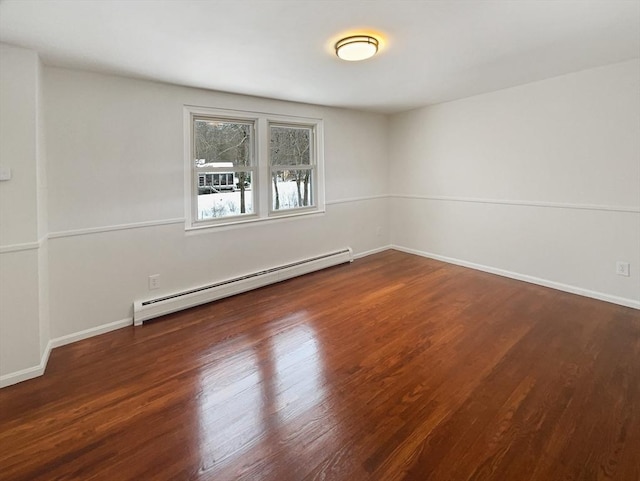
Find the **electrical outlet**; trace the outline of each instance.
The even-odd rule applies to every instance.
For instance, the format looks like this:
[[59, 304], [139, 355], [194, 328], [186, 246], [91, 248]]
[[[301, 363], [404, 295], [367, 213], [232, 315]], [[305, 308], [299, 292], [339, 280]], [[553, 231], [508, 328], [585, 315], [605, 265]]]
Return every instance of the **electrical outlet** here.
[[622, 276], [630, 276], [630, 264], [627, 262], [619, 261], [617, 262], [616, 263], [616, 274]]
[[159, 289], [160, 285], [160, 277], [159, 273], [154, 275], [150, 275], [148, 278], [148, 286], [149, 290]]

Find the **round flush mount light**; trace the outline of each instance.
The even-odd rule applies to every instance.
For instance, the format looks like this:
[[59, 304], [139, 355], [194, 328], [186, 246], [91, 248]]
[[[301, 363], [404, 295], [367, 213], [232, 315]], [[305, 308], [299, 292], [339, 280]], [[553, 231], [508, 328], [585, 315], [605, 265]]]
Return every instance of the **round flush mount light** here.
[[342, 39], [335, 44], [336, 55], [343, 60], [350, 61], [358, 61], [368, 59], [377, 53], [379, 44], [378, 40], [376, 38], [366, 35], [354, 35]]

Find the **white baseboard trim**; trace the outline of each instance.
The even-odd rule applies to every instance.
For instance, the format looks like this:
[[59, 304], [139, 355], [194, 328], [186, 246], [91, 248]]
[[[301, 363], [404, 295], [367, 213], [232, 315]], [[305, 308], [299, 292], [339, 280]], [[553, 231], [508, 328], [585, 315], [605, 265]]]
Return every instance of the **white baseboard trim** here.
[[0, 389], [24, 381], [38, 377], [44, 374], [50, 354], [52, 349], [91, 337], [125, 327], [133, 325], [133, 318], [128, 318], [117, 321], [56, 338], [49, 341], [38, 365], [0, 376]]
[[353, 255], [354, 260], [369, 256], [370, 255], [376, 254], [394, 248], [390, 245], [386, 245], [381, 247], [366, 251], [359, 253]]
[[396, 245], [392, 245], [391, 248], [396, 250], [461, 266], [526, 282], [547, 287], [566, 292], [600, 300], [636, 309], [640, 309], [640, 301], [611, 295], [553, 281], [484, 265], [423, 251]]
[[43, 375], [45, 371], [52, 348], [52, 342], [49, 341], [41, 358], [39, 365], [20, 370], [18, 371], [0, 376], [0, 389], [9, 386]]
[[133, 318], [126, 318], [121, 320], [105, 324], [53, 339], [50, 342], [53, 348], [62, 346], [115, 330], [133, 325]]

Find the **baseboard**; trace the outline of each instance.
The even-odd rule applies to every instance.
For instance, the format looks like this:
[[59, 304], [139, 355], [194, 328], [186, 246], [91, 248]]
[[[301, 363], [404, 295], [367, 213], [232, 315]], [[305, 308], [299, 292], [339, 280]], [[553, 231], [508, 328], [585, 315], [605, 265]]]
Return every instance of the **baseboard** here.
[[369, 256], [370, 255], [376, 254], [394, 248], [390, 245], [385, 245], [385, 246], [355, 254], [355, 252], [353, 256], [354, 260]]
[[457, 265], [530, 283], [562, 291], [587, 297], [612, 303], [636, 309], [640, 309], [640, 301], [611, 295], [578, 287], [523, 274], [458, 259], [396, 245], [392, 245], [390, 248], [400, 251]]
[[1, 376], [0, 377], [0, 388], [2, 388], [41, 376], [45, 373], [46, 368], [50, 354], [52, 349], [118, 329], [129, 326], [133, 324], [132, 318], [127, 318], [122, 320], [117, 321], [56, 338], [48, 341], [45, 351], [42, 356], [39, 365], [31, 367]]
[[62, 346], [115, 330], [133, 325], [133, 318], [126, 318], [121, 320], [105, 324], [53, 339], [50, 342], [53, 348]]
[[49, 341], [41, 358], [39, 365], [24, 369], [15, 372], [0, 376], [0, 388], [7, 387], [30, 379], [38, 377], [44, 374], [52, 348], [53, 348], [51, 340]]

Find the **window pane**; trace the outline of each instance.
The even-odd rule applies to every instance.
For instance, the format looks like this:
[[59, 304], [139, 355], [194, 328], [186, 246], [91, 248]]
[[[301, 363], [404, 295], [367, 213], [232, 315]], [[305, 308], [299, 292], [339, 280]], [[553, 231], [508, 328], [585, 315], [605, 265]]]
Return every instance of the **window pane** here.
[[297, 169], [295, 170], [288, 170], [272, 171], [272, 206], [273, 210], [278, 210], [304, 207], [313, 205], [312, 179], [313, 171], [310, 169]]
[[312, 128], [306, 127], [270, 126], [270, 165], [274, 166], [293, 165], [311, 165], [310, 147]]
[[194, 141], [195, 165], [199, 167], [211, 164], [212, 167], [252, 166], [252, 147], [253, 143], [252, 136], [253, 127], [251, 123], [247, 123], [208, 119], [194, 119]]
[[197, 221], [216, 219], [229, 216], [236, 216], [254, 213], [253, 200], [253, 191], [251, 183], [251, 172], [234, 172], [198, 173], [198, 194]]

